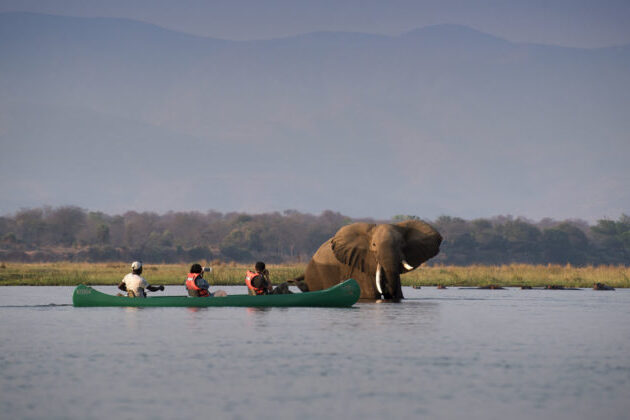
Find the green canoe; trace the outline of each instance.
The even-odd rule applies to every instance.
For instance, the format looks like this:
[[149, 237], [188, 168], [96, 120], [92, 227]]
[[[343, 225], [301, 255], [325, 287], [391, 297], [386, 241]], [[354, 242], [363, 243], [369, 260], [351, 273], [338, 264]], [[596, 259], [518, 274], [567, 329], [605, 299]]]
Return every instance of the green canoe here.
[[356, 280], [350, 279], [325, 290], [303, 293], [299, 293], [279, 295], [263, 295], [259, 296], [241, 295], [230, 295], [223, 297], [156, 296], [152, 296], [145, 298], [131, 298], [124, 296], [114, 296], [102, 293], [88, 286], [80, 285], [75, 288], [73, 295], [73, 306], [78, 307], [101, 307], [110, 306], [133, 307], [212, 307], [216, 306], [251, 307], [350, 307], [359, 300], [360, 288]]

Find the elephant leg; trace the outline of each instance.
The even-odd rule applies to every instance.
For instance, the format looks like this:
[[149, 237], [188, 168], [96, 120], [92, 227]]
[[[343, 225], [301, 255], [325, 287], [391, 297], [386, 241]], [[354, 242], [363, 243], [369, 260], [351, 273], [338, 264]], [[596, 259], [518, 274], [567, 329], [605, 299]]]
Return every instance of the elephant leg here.
[[308, 292], [310, 291], [308, 286], [306, 282], [302, 280], [298, 280], [300, 281], [295, 281], [295, 285], [299, 288], [301, 292]]
[[287, 281], [289, 282], [287, 283], [292, 283], [296, 285], [300, 290], [302, 292], [308, 292], [310, 291], [308, 286], [304, 279], [306, 279], [304, 275], [297, 277]]
[[397, 299], [404, 299], [404, 297], [402, 291], [402, 286], [400, 282], [398, 282], [397, 291]]
[[289, 288], [288, 282], [285, 282], [275, 287], [271, 293], [272, 294], [291, 294], [294, 293], [290, 291]]

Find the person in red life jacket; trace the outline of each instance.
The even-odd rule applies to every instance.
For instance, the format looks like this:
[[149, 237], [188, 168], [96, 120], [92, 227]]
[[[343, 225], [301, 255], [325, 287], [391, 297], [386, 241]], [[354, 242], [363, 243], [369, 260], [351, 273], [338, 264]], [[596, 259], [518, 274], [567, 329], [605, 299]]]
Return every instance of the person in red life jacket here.
[[214, 293], [209, 293], [209, 284], [203, 277], [204, 271], [210, 271], [210, 268], [202, 268], [200, 264], [193, 264], [191, 267], [186, 279], [185, 285], [188, 292], [189, 296], [195, 297], [226, 296], [227, 294], [222, 289]]
[[245, 281], [248, 288], [248, 293], [251, 295], [278, 294], [292, 294], [286, 282], [281, 284], [274, 289], [269, 278], [269, 271], [267, 270], [264, 262], [259, 261], [255, 265], [254, 271], [248, 270], [246, 274]]

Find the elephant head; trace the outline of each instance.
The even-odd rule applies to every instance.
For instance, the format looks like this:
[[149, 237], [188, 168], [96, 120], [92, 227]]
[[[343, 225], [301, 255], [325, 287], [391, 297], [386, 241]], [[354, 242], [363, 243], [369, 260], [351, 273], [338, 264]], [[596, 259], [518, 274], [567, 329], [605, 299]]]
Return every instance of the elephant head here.
[[438, 232], [428, 224], [417, 220], [409, 220], [395, 224], [383, 224], [355, 223], [341, 228], [331, 240], [331, 244], [334, 255], [342, 263], [373, 277], [374, 283], [379, 294], [385, 298], [397, 300], [403, 298], [400, 279], [400, 275], [414, 269], [424, 262], [438, 254], [442, 238]]

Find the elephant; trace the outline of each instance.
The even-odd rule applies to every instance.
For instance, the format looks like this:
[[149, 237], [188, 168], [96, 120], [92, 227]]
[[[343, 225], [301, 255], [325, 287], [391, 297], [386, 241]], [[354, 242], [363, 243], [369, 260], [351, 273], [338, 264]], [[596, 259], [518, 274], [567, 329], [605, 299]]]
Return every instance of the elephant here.
[[307, 265], [304, 275], [296, 279], [296, 283], [302, 291], [313, 291], [325, 289], [350, 278], [357, 280], [361, 289], [360, 299], [390, 299], [396, 302], [403, 298], [400, 275], [416, 268], [421, 264], [438, 254], [442, 236], [429, 224], [416, 220], [409, 220], [394, 224], [377, 224], [360, 222], [347, 225], [338, 230], [334, 236], [321, 245]]

